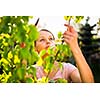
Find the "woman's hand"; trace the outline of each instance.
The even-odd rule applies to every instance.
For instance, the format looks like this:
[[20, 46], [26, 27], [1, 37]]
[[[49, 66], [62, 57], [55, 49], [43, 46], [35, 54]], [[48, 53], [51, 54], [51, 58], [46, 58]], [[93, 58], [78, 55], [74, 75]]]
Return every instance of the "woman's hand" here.
[[73, 48], [74, 50], [77, 46], [78, 48], [78, 34], [77, 33], [72, 26], [66, 24], [64, 25], [68, 28], [67, 29], [64, 33], [63, 36], [65, 43], [67, 43], [70, 47], [73, 52]]

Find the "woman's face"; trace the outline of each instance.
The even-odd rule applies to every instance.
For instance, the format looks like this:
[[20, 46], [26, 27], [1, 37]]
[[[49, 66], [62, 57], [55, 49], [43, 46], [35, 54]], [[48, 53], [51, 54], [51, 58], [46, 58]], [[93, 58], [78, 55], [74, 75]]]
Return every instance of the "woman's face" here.
[[36, 50], [39, 54], [40, 51], [45, 49], [46, 50], [50, 47], [55, 45], [54, 41], [54, 37], [53, 36], [50, 32], [46, 31], [40, 31], [40, 34], [38, 40], [36, 42]]

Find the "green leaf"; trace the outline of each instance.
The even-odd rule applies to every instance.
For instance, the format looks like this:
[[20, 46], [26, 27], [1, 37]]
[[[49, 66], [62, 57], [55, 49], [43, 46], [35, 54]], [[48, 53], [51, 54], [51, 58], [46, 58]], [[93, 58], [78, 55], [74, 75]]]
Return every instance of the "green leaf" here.
[[28, 73], [34, 76], [35, 78], [36, 76], [36, 68], [34, 66], [30, 66], [28, 70]]
[[84, 17], [85, 16], [75, 16], [75, 20], [73, 20], [77, 23], [80, 23], [81, 21]]
[[58, 32], [58, 38], [60, 39], [62, 36], [62, 32]]
[[28, 59], [26, 58], [30, 57], [30, 53], [28, 49], [29, 48], [24, 48], [20, 49], [20, 57], [23, 59]]
[[26, 78], [26, 83], [34, 83], [34, 80], [31, 78]]
[[44, 60], [40, 57], [37, 62], [37, 66], [42, 66], [44, 61], [42, 61]]
[[30, 32], [28, 34], [31, 41], [34, 41], [32, 40], [36, 41], [38, 39], [39, 33], [40, 32], [38, 32], [36, 27], [32, 25], [28, 26], [30, 27]]
[[50, 47], [50, 49], [49, 47], [47, 51], [48, 53], [48, 54], [52, 56], [53, 55], [54, 57], [56, 48], [54, 47]]
[[68, 83], [68, 81], [62, 78], [60, 78], [56, 80], [56, 83]]
[[64, 16], [64, 18], [67, 22], [68, 21], [72, 18], [74, 18], [74, 16]]
[[20, 80], [24, 80], [25, 72], [25, 68], [23, 67], [21, 67], [17, 69], [17, 75], [19, 79]]
[[44, 56], [46, 54], [46, 50], [45, 49], [41, 51], [39, 55], [40, 55], [40, 57]]

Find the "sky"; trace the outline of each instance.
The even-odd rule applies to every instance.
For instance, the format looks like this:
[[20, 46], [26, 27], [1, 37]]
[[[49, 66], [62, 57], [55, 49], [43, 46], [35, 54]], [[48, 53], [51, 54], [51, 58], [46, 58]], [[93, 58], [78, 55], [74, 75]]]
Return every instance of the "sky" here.
[[[57, 34], [59, 31], [64, 32], [66, 29], [67, 28], [63, 25], [67, 22], [64, 20], [64, 16], [34, 16], [34, 17], [31, 21], [30, 19], [30, 23], [33, 23], [34, 24], [38, 18], [40, 18], [39, 23], [38, 22], [39, 27], [48, 29], [49, 30], [56, 36], [57, 36]], [[100, 16], [91, 16], [89, 22], [91, 26], [95, 24], [98, 20], [99, 17], [100, 19]], [[85, 24], [85, 19], [86, 21], [87, 16], [85, 16], [84, 20], [81, 21], [82, 24]], [[99, 34], [100, 36], [100, 33]]]

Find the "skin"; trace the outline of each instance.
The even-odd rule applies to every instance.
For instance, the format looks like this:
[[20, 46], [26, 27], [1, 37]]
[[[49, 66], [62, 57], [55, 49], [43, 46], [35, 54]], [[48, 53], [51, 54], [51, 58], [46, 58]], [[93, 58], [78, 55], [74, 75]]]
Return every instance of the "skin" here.
[[40, 31], [40, 34], [38, 40], [36, 42], [36, 50], [39, 54], [41, 50], [45, 49], [46, 50], [51, 46], [55, 45], [53, 37], [51, 33], [46, 31]]
[[[90, 83], [94, 82], [93, 74], [92, 74], [91, 70], [84, 57], [82, 53], [80, 47], [79, 49], [78, 41], [77, 37], [78, 39], [78, 34], [74, 29], [73, 27], [66, 24], [64, 25], [68, 28], [67, 29], [64, 33], [63, 35], [64, 41], [64, 42], [70, 46], [72, 52], [76, 62], [76, 64], [78, 68], [78, 69], [72, 72], [70, 76], [70, 77], [72, 81], [73, 82], [77, 82]], [[47, 51], [48, 47], [49, 47], [53, 45], [55, 45], [53, 37], [51, 33], [46, 31], [40, 31], [40, 35], [37, 41], [36, 42], [36, 50], [39, 54], [41, 50], [46, 49]], [[54, 70], [51, 74], [50, 72], [50, 77], [53, 77], [54, 73], [56, 73]], [[47, 53], [46, 56], [48, 55]]]

